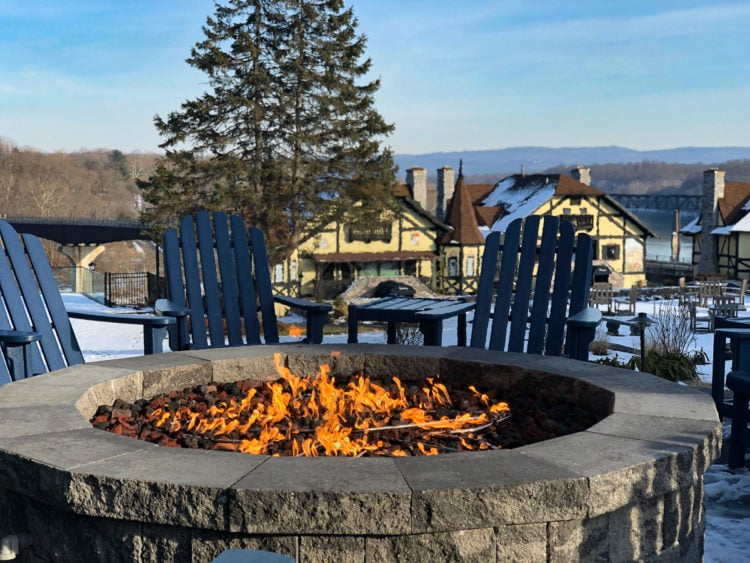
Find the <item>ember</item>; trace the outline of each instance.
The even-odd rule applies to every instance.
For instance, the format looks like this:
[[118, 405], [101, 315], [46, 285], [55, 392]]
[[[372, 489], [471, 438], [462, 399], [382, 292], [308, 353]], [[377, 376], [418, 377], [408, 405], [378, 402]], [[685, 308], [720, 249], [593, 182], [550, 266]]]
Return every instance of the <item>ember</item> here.
[[422, 387], [411, 385], [406, 389], [395, 376], [390, 384], [381, 384], [361, 375], [342, 385], [337, 384], [327, 365], [322, 365], [314, 377], [298, 377], [281, 364], [281, 355], [275, 354], [275, 364], [279, 379], [267, 382], [245, 380], [221, 385], [206, 385], [162, 395], [130, 404], [119, 400], [112, 406], [100, 406], [91, 422], [97, 428], [171, 447], [232, 450], [253, 454], [319, 456], [407, 456], [513, 447], [577, 431], [594, 423], [597, 417], [570, 405], [551, 406], [554, 417], [536, 401], [510, 392], [513, 414], [507, 402], [495, 400], [493, 391], [481, 392], [472, 386], [465, 390], [450, 389], [435, 378], [428, 378]]

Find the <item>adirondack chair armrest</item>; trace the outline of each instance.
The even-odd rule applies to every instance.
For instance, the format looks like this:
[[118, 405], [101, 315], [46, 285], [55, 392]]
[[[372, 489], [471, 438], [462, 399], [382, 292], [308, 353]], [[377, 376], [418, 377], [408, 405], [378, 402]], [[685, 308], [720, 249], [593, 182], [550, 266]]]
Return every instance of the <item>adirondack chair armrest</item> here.
[[0, 330], [0, 345], [6, 358], [7, 367], [13, 381], [24, 378], [32, 377], [31, 349], [30, 345], [34, 342], [41, 340], [41, 333], [30, 331], [6, 330]]
[[189, 313], [189, 309], [185, 307], [180, 306], [173, 302], [167, 299], [157, 299], [154, 305], [154, 309], [157, 314], [166, 317], [180, 318], [187, 317]]
[[327, 321], [329, 313], [334, 309], [331, 304], [310, 301], [302, 299], [278, 295], [274, 295], [274, 300], [293, 309], [299, 310], [305, 312], [307, 323], [307, 334], [306, 338], [307, 342], [315, 344], [321, 344], [323, 337], [323, 328]]
[[589, 351], [589, 347], [595, 336], [596, 330], [602, 319], [602, 313], [598, 309], [589, 307], [576, 314], [569, 317], [566, 321], [568, 328], [568, 333], [566, 337], [565, 350], [566, 356], [585, 361], [588, 360]]
[[33, 342], [38, 341], [41, 339], [40, 333], [32, 331], [2, 330], [0, 330], [0, 344], [10, 346], [20, 346], [27, 345]]
[[602, 320], [603, 316], [601, 311], [596, 308], [589, 307], [576, 314], [569, 317], [566, 321], [569, 326], [577, 328], [596, 328]]
[[307, 312], [315, 312], [330, 313], [333, 308], [331, 304], [316, 302], [303, 299], [290, 297], [281, 295], [274, 295], [274, 300], [284, 305]]
[[69, 318], [73, 318], [101, 322], [109, 322], [125, 324], [135, 324], [143, 326], [144, 338], [144, 353], [147, 355], [163, 352], [163, 341], [166, 335], [168, 328], [175, 326], [177, 320], [167, 316], [128, 314], [122, 314], [102, 312], [84, 311], [78, 311], [74, 310], [67, 310]]

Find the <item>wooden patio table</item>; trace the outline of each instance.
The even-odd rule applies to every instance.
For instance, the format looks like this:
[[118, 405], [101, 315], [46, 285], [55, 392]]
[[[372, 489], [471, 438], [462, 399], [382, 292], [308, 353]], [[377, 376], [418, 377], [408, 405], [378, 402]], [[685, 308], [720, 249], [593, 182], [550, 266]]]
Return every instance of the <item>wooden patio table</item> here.
[[416, 298], [391, 296], [378, 299], [362, 304], [350, 304], [348, 308], [348, 343], [358, 343], [358, 324], [362, 321], [378, 321], [387, 323], [387, 344], [396, 344], [396, 329], [398, 323], [419, 323], [420, 330], [424, 336], [424, 345], [441, 346], [443, 320], [458, 316], [457, 341], [458, 346], [466, 346], [466, 313], [475, 308], [475, 303], [462, 298], [454, 300], [444, 299]]

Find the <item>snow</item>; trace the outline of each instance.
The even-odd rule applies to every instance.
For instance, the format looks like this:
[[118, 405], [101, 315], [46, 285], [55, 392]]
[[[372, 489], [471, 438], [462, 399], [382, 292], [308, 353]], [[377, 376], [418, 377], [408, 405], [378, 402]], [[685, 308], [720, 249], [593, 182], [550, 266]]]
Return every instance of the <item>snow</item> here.
[[509, 224], [516, 218], [528, 216], [545, 203], [550, 200], [554, 193], [557, 185], [556, 181], [535, 182], [521, 188], [515, 188], [516, 178], [512, 176], [500, 182], [482, 201], [482, 206], [500, 206], [504, 207], [506, 214], [495, 222], [492, 227], [493, 231], [505, 232]]
[[[717, 463], [711, 466], [705, 477], [704, 495], [706, 514], [706, 528], [704, 562], [709, 563], [733, 563], [746, 560], [750, 544], [750, 471], [743, 469], [730, 471], [726, 465]], [[74, 329], [85, 358], [87, 362], [143, 355], [142, 331], [139, 326], [87, 321], [72, 319]], [[712, 333], [696, 333], [692, 349], [697, 351], [702, 349], [709, 356], [709, 365], [698, 366], [701, 380], [709, 384], [711, 376]], [[62, 296], [68, 309], [90, 309], [101, 310], [103, 306], [81, 295], [67, 293]], [[637, 302], [636, 312], [646, 312], [653, 317], [667, 301]], [[445, 345], [456, 344], [456, 327], [454, 319], [445, 322], [443, 340]], [[381, 331], [360, 331], [360, 342], [385, 343], [385, 334]], [[634, 348], [639, 346], [638, 338], [628, 335], [608, 337], [610, 342], [617, 343]], [[324, 343], [346, 343], [347, 334], [325, 336]], [[305, 325], [302, 318], [288, 317], [283, 320]], [[750, 318], [750, 298], [747, 299], [746, 311], [739, 313]], [[725, 440], [728, 439], [728, 425], [724, 424]], [[617, 352], [624, 360], [629, 357], [627, 353]]]
[[696, 234], [701, 232], [702, 228], [699, 223], [700, 217], [697, 217], [687, 225], [682, 228], [680, 232], [686, 234]]

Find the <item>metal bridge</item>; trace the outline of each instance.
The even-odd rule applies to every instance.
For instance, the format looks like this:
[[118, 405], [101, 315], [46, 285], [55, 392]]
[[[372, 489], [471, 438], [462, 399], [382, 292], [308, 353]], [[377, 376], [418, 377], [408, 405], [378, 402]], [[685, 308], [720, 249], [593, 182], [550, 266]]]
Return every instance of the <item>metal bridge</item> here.
[[42, 238], [54, 241], [62, 245], [88, 245], [103, 244], [118, 241], [141, 240], [151, 240], [149, 236], [144, 233], [145, 225], [137, 221], [85, 219], [36, 218], [25, 217], [3, 217], [3, 219], [12, 225], [20, 233], [30, 233]]
[[700, 211], [702, 196], [698, 195], [664, 194], [655, 195], [645, 194], [621, 194], [611, 193], [610, 196], [614, 198], [624, 206], [629, 209], [651, 209], [670, 210], [679, 209], [682, 211]]

